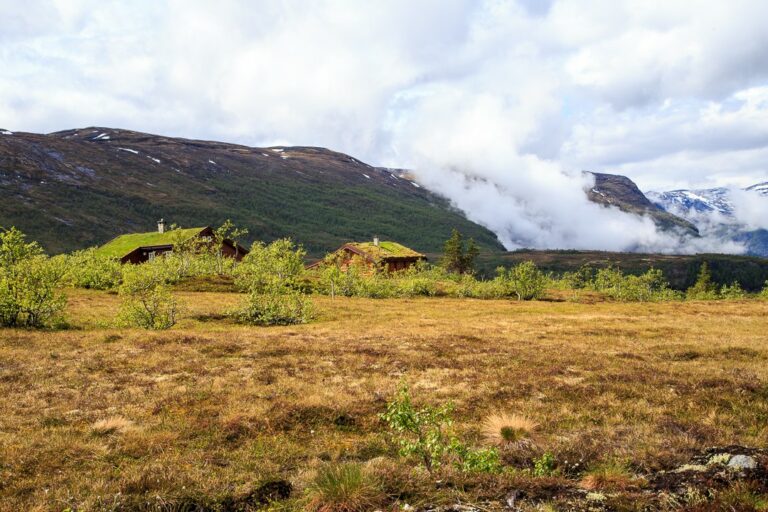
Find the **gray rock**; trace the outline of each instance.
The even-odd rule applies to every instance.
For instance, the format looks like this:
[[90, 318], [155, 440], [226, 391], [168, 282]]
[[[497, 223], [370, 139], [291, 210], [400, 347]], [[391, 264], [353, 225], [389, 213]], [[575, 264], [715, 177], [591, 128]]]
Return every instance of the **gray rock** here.
[[736, 469], [753, 469], [757, 467], [757, 462], [755, 458], [747, 455], [734, 455], [728, 463], [728, 467]]

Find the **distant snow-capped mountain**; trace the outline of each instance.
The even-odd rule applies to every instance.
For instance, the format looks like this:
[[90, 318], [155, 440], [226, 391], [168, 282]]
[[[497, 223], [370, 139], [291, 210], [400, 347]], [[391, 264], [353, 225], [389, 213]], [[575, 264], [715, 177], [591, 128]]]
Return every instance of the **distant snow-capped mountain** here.
[[[711, 236], [723, 239], [729, 239], [744, 245], [746, 253], [759, 256], [768, 256], [768, 230], [761, 228], [755, 229], [754, 222], [746, 222], [738, 212], [745, 210], [744, 197], [742, 192], [737, 193], [727, 188], [710, 188], [712, 189], [678, 190], [659, 192], [651, 191], [644, 193], [656, 206], [670, 213], [683, 218], [695, 224], [705, 236]], [[768, 182], [763, 182], [741, 190], [755, 193], [768, 199]]]
[[730, 198], [730, 191], [726, 188], [713, 188], [711, 189], [683, 190], [684, 189], [662, 192], [649, 191], [645, 194], [653, 203], [669, 212], [686, 217], [699, 216], [695, 214], [718, 212], [725, 215], [733, 215], [733, 205]]
[[[644, 194], [655, 204], [667, 211], [692, 221], [700, 220], [704, 214], [718, 213], [727, 216], [732, 216], [734, 212], [734, 199], [730, 189], [719, 187], [717, 188], [688, 190], [684, 189], [663, 192], [649, 191]], [[768, 182], [764, 182], [742, 189], [749, 192], [755, 192], [768, 198]]]

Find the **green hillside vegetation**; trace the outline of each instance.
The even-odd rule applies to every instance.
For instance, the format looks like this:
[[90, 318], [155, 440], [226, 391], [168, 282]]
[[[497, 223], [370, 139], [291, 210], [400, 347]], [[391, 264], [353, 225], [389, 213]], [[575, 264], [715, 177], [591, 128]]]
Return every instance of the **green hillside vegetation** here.
[[[255, 148], [222, 143], [169, 138], [122, 130], [92, 128], [45, 135], [18, 133], [0, 138], [0, 227], [16, 226], [41, 244], [48, 252], [57, 253], [101, 245], [121, 234], [151, 231], [159, 217], [181, 226], [220, 225], [226, 218], [250, 230], [245, 245], [255, 240], [271, 241], [288, 236], [303, 244], [310, 257], [318, 258], [348, 241], [372, 239], [375, 234], [421, 251], [439, 251], [454, 226], [475, 239], [484, 250], [504, 250], [493, 232], [470, 221], [444, 199], [387, 170], [374, 168], [349, 156], [317, 147]], [[110, 140], [92, 140], [95, 134], [109, 132]]]

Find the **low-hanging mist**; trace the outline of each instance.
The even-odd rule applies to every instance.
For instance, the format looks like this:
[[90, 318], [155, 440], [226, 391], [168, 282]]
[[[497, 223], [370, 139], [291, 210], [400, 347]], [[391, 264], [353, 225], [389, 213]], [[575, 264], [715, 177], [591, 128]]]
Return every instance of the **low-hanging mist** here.
[[[560, 163], [526, 152], [524, 147], [544, 130], [538, 123], [547, 115], [531, 115], [531, 105], [512, 102], [503, 94], [467, 94], [455, 88], [446, 87], [429, 90], [428, 94], [416, 94], [400, 100], [408, 103], [405, 115], [398, 116], [399, 122], [390, 126], [393, 144], [399, 157], [412, 164], [419, 182], [449, 198], [473, 220], [492, 229], [507, 248], [586, 249], [680, 253], [703, 252], [744, 252], [744, 245], [715, 236], [691, 237], [677, 232], [660, 230], [650, 218], [624, 212], [615, 207], [607, 208], [590, 201], [585, 192], [594, 185], [594, 176], [577, 169], [564, 169]], [[541, 102], [541, 109], [549, 108], [545, 102]]]
[[34, 0], [6, 3], [0, 22], [0, 127], [10, 130], [45, 132], [84, 126], [112, 126], [153, 133], [264, 146], [272, 144], [321, 146], [344, 152], [373, 164], [416, 169], [423, 184], [447, 196], [473, 219], [493, 229], [507, 247], [572, 248], [690, 252], [709, 251], [741, 252], [744, 247], [709, 235], [681, 240], [676, 234], [659, 232], [650, 220], [591, 204], [584, 196], [582, 170], [627, 175], [644, 189], [664, 190], [728, 186], [742, 187], [768, 179], [768, 58], [767, 3], [760, 0], [670, 0], [663, 2], [628, 0], [442, 0], [369, 2], [277, 0], [222, 2], [140, 0], [124, 4], [97, 1]]

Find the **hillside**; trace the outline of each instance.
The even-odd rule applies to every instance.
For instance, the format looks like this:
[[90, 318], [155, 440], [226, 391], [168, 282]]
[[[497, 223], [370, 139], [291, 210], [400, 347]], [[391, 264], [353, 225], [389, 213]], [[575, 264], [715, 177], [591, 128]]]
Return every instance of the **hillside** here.
[[250, 230], [249, 239], [270, 240], [288, 235], [304, 245], [312, 256], [319, 256], [349, 240], [366, 240], [374, 235], [398, 241], [420, 251], [439, 251], [454, 227], [474, 238], [485, 250], [503, 250], [494, 233], [470, 221], [445, 200], [388, 170], [375, 168], [349, 156], [322, 148], [308, 147], [257, 148], [231, 144], [166, 137], [125, 130], [94, 127], [46, 134], [2, 132], [0, 143], [0, 226], [17, 226], [53, 253], [100, 244], [122, 233], [153, 230], [158, 217], [183, 226], [217, 225], [228, 218]]
[[661, 230], [674, 230], [682, 234], [693, 236], [698, 236], [698, 230], [694, 224], [662, 209], [653, 204], [639, 189], [633, 181], [624, 176], [602, 173], [590, 173], [596, 179], [593, 188], [587, 191], [587, 196], [591, 201], [608, 207], [611, 206], [616, 207], [625, 212], [650, 217]]

